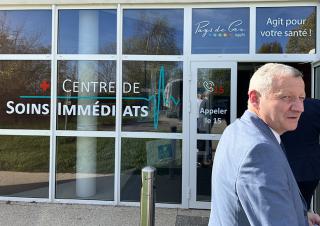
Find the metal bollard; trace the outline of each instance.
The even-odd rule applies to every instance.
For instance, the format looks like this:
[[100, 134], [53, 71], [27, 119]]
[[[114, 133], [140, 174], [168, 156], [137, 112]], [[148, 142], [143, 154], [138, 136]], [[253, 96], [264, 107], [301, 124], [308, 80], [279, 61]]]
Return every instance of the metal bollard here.
[[155, 173], [156, 169], [153, 167], [147, 166], [142, 169], [142, 185], [141, 190], [140, 211], [140, 226], [154, 226], [155, 224], [155, 202], [154, 189]]

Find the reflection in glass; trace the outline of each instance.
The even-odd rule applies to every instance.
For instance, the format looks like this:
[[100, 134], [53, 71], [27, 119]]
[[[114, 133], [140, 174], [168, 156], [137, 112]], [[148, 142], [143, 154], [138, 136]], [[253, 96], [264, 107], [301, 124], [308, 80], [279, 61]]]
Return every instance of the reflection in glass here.
[[314, 82], [315, 86], [315, 98], [320, 99], [320, 66], [317, 66], [315, 69], [315, 84]]
[[[115, 147], [114, 142], [114, 138], [77, 137], [57, 137], [57, 152], [56, 175], [56, 198], [61, 199], [79, 199], [102, 200], [114, 200], [114, 153]], [[83, 152], [83, 150], [79, 150], [80, 145], [81, 145], [87, 148], [87, 152]]]
[[248, 7], [246, 8], [227, 8], [205, 9], [192, 9], [192, 54], [205, 54], [222, 53], [226, 54], [235, 53], [249, 53], [249, 16], [250, 12]]
[[182, 62], [155, 62], [127, 61], [123, 63], [123, 92], [122, 129], [128, 131], [141, 131], [148, 132], [152, 131], [163, 132], [182, 132], [182, 110], [183, 84], [182, 80], [183, 76]]
[[0, 10], [0, 54], [45, 54], [51, 52], [51, 10]]
[[24, 197], [27, 198], [48, 198], [49, 190], [49, 137], [15, 136], [0, 136], [0, 196]]
[[51, 80], [50, 71], [50, 61], [0, 61], [0, 129], [50, 129], [50, 78]]
[[58, 116], [58, 124], [57, 128], [60, 130], [78, 130], [87, 131], [104, 130], [111, 131], [115, 129], [116, 91], [116, 61], [59, 61], [58, 66], [58, 102], [57, 106]]
[[156, 187], [155, 195], [157, 203], [181, 203], [182, 175], [182, 144], [181, 140], [146, 139], [124, 138], [122, 140], [121, 163], [121, 182], [120, 201], [139, 202], [140, 200], [141, 176], [141, 169], [146, 166], [152, 166], [156, 168], [156, 177], [155, 181]]
[[197, 74], [197, 105], [198, 109], [197, 122], [197, 133], [222, 134], [223, 131], [230, 122], [230, 93], [231, 69], [221, 69], [203, 68], [199, 68]]
[[183, 9], [124, 9], [123, 36], [123, 54], [166, 55], [179, 55], [183, 54]]
[[[58, 53], [63, 54], [116, 54], [116, 21], [117, 17], [116, 10], [112, 9], [104, 10], [59, 10]], [[97, 48], [92, 48], [93, 45]]]
[[309, 7], [265, 7], [257, 8], [256, 30], [256, 53], [306, 53], [313, 54], [315, 53], [316, 39], [316, 7], [307, 6]]
[[197, 140], [197, 181], [196, 200], [199, 201], [203, 201], [210, 202], [211, 200], [211, 181], [212, 165], [216, 148], [218, 144], [218, 141], [208, 140]]

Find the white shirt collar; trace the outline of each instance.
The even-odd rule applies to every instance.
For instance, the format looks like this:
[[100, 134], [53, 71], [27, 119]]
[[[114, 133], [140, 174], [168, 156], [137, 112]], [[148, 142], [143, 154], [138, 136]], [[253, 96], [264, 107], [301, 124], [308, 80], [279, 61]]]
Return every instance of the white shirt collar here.
[[273, 133], [277, 140], [279, 144], [281, 143], [281, 139], [279, 134], [274, 130], [270, 127], [269, 127]]

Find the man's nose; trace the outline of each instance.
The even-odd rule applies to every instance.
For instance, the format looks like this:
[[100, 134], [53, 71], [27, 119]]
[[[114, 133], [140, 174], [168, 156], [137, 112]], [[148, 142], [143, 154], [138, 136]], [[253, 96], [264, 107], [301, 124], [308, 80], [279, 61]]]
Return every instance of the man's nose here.
[[304, 107], [303, 100], [297, 99], [294, 101], [293, 101], [291, 110], [292, 109], [293, 111], [302, 112], [304, 111]]

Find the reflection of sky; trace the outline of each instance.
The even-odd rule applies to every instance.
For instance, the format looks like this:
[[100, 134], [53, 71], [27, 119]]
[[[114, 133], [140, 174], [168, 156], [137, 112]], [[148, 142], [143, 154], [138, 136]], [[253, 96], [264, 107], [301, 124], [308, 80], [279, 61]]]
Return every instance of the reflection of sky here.
[[7, 11], [0, 10], [0, 16], [1, 20], [5, 19], [9, 27], [11, 32], [13, 31], [17, 31], [17, 29], [22, 28], [23, 32], [22, 36], [27, 39], [32, 39], [35, 35], [40, 34], [39, 41], [40, 45], [46, 47], [51, 47], [51, 11], [49, 10], [5, 10]]
[[[75, 54], [79, 53], [78, 49], [79, 43], [79, 10], [59, 10], [59, 37], [58, 39], [59, 53], [66, 54]], [[116, 10], [93, 10], [99, 13], [99, 38], [99, 53], [115, 53], [116, 39], [116, 20], [117, 16], [116, 14]], [[111, 45], [115, 45], [111, 52], [109, 47], [109, 52], [103, 51], [101, 50], [106, 47]]]
[[258, 8], [256, 13], [257, 17], [256, 23], [257, 28], [256, 43], [257, 50], [265, 43], [270, 43], [276, 41], [280, 43], [285, 53], [285, 48], [288, 41], [289, 37], [283, 37], [285, 36], [279, 37], [262, 37], [260, 32], [267, 30], [281, 31], [283, 32], [293, 30], [299, 27], [299, 25], [295, 25], [287, 26], [283, 25], [281, 26], [273, 27], [269, 24], [267, 25], [268, 18], [275, 19], [282, 18], [285, 25], [285, 19], [306, 19], [311, 14], [315, 11], [315, 7], [265, 7], [261, 8]]
[[[197, 53], [249, 53], [249, 8], [220, 8], [218, 9], [193, 9], [192, 14], [192, 53], [196, 54]], [[204, 28], [208, 29], [212, 28], [213, 32], [208, 32], [203, 38], [203, 33], [199, 33], [195, 34], [197, 30], [198, 24], [202, 21], [209, 21], [209, 25]], [[242, 20], [242, 24], [236, 27], [240, 28], [245, 30], [242, 32], [229, 32], [228, 29], [230, 23], [237, 20]], [[214, 31], [217, 29], [224, 29], [227, 31], [223, 32]], [[226, 35], [226, 37], [221, 37], [217, 35]], [[237, 37], [236, 38], [235, 34], [242, 35]]]
[[[130, 9], [124, 10], [123, 29], [123, 35], [124, 39], [129, 39], [138, 35], [140, 30], [137, 30], [139, 24], [144, 23], [153, 24], [158, 18], [165, 19], [169, 28], [173, 30], [176, 38], [176, 45], [178, 49], [182, 52], [183, 46], [183, 9]], [[142, 21], [141, 18], [146, 17], [149, 21]]]

